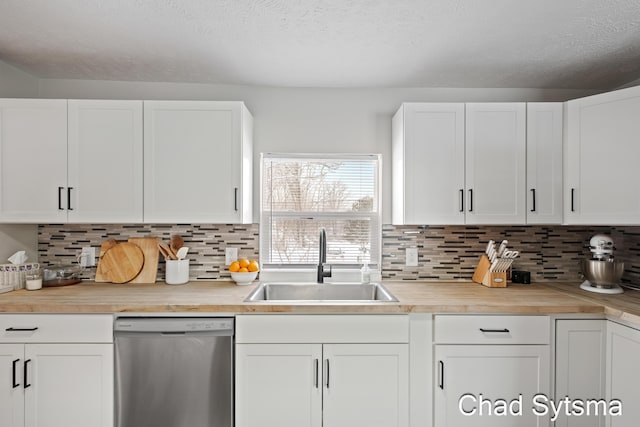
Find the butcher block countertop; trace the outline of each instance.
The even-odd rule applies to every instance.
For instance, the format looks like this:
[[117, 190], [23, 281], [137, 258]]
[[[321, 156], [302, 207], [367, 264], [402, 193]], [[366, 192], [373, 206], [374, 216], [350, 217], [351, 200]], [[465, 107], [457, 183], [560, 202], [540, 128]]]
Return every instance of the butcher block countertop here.
[[272, 303], [268, 302], [244, 303], [244, 299], [257, 283], [246, 286], [238, 286], [231, 282], [212, 282], [198, 281], [180, 285], [167, 285], [163, 282], [152, 284], [111, 284], [87, 282], [66, 287], [46, 288], [36, 291], [19, 290], [0, 295], [0, 312], [63, 313], [175, 312], [200, 312], [239, 313], [262, 312], [323, 313], [467, 313], [490, 314], [561, 314], [582, 313], [599, 314], [640, 325], [640, 291], [626, 291], [621, 295], [601, 295], [580, 290], [576, 284], [547, 283], [543, 284], [519, 285], [513, 284], [505, 288], [489, 288], [470, 282], [384, 282], [385, 286], [399, 299], [399, 303]]

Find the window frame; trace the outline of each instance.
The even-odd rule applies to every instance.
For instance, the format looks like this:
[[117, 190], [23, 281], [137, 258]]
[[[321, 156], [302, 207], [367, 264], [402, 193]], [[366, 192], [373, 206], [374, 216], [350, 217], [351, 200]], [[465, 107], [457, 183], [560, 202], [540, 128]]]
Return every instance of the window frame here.
[[[318, 220], [371, 219], [376, 223], [372, 225], [370, 242], [371, 252], [369, 267], [373, 270], [381, 270], [382, 258], [382, 154], [300, 153], [276, 153], [268, 152], [260, 154], [260, 173], [259, 216], [260, 220], [259, 231], [260, 264], [262, 269], [267, 271], [308, 270], [317, 268], [317, 263], [291, 264], [284, 263], [280, 264], [267, 262], [267, 258], [265, 248], [267, 244], [264, 239], [271, 239], [271, 218], [307, 219]], [[297, 159], [313, 161], [373, 161], [375, 166], [374, 175], [374, 199], [372, 212], [368, 213], [358, 212], [281, 212], [276, 215], [267, 212], [263, 207], [265, 163], [269, 159], [293, 160]], [[363, 263], [346, 263], [334, 264], [327, 262], [336, 270], [358, 270], [362, 267]], [[375, 257], [373, 251], [376, 247]]]

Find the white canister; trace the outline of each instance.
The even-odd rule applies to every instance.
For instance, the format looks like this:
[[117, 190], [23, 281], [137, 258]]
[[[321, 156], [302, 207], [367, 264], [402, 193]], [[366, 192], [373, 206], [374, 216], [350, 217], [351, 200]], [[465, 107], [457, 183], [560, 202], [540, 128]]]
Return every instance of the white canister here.
[[189, 259], [184, 259], [182, 260], [166, 260], [166, 266], [165, 281], [167, 284], [174, 285], [187, 283], [189, 280]]

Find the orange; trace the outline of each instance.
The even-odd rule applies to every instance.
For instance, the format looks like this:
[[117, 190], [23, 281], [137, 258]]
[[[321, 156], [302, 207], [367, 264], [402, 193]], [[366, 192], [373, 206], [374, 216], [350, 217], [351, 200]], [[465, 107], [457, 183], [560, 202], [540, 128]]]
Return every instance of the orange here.
[[247, 273], [248, 271], [249, 270], [245, 267], [241, 267], [238, 271], [238, 272], [243, 273]]
[[253, 260], [252, 260], [247, 268], [248, 268], [248, 271], [253, 272], [259, 271], [259, 265], [257, 261]]
[[240, 268], [240, 265], [238, 261], [233, 261], [229, 266], [228, 268], [230, 272], [238, 272]]
[[245, 258], [243, 258], [239, 260], [239, 266], [242, 268], [247, 268], [249, 266], [250, 262]]

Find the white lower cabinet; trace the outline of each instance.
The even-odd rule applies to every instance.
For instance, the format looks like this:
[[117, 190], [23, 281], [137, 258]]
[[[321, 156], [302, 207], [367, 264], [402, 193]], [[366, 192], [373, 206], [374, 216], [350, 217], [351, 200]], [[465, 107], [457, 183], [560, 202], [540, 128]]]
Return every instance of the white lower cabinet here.
[[21, 362], [23, 358], [24, 350], [24, 345], [20, 344], [0, 344], [0, 425], [3, 427], [20, 427], [24, 425], [24, 391], [18, 375], [21, 375], [23, 364]]
[[[237, 316], [236, 373], [236, 427], [351, 427], [356, 426], [379, 427], [409, 427], [409, 358], [408, 327], [407, 316], [368, 316], [373, 323], [386, 317], [395, 318], [383, 333], [390, 337], [395, 329], [404, 328], [396, 342], [380, 343], [357, 342], [368, 332], [358, 332], [367, 322], [362, 322], [359, 316], [304, 316]], [[280, 338], [253, 333], [279, 324]], [[309, 339], [322, 338], [312, 343], [297, 342], [297, 330], [307, 330]], [[263, 342], [270, 339], [284, 341], [280, 343]], [[290, 328], [281, 328], [285, 323], [290, 323]], [[343, 342], [352, 338], [354, 343]]]
[[[2, 315], [0, 319], [0, 427], [113, 427], [113, 346], [107, 333], [111, 333], [111, 316], [100, 316], [98, 323], [91, 320], [83, 324], [87, 317], [83, 316], [27, 315]], [[67, 335], [62, 340], [73, 341], [94, 340], [101, 343], [79, 342], [58, 343], [50, 342], [58, 337], [53, 334]], [[46, 325], [57, 330], [49, 335]], [[99, 323], [98, 329], [91, 328]], [[57, 317], [63, 318], [62, 322], [58, 321]]]
[[322, 357], [322, 346], [318, 344], [239, 344], [236, 348], [236, 386], [237, 390], [236, 407], [236, 426], [278, 426], [317, 427], [321, 426], [322, 401], [322, 391], [320, 387], [320, 361]]
[[545, 316], [506, 316], [444, 315], [435, 317], [434, 427], [450, 427], [550, 426], [549, 415], [543, 413], [545, 409], [534, 404], [534, 399], [550, 399], [550, 319]]
[[386, 427], [408, 426], [408, 344], [238, 344], [237, 349], [237, 382], [236, 426], [287, 427], [322, 426], [326, 427], [353, 426], [360, 425]]
[[[566, 398], [573, 402], [584, 402], [589, 399], [602, 399], [605, 395], [605, 368], [606, 320], [590, 319], [556, 320], [555, 375], [555, 398], [557, 403]], [[562, 410], [555, 421], [555, 427], [603, 427], [605, 419], [603, 415], [580, 413], [572, 411], [568, 416], [565, 410]]]
[[438, 372], [436, 377], [435, 402], [435, 426], [442, 427], [485, 426], [489, 427], [506, 426], [542, 426], [549, 425], [549, 417], [542, 415], [536, 415], [532, 409], [533, 397], [538, 394], [549, 396], [549, 347], [544, 345], [493, 345], [485, 346], [469, 345], [445, 345], [436, 347], [435, 356]]
[[611, 415], [607, 417], [607, 427], [636, 427], [640, 418], [640, 370], [639, 366], [640, 360], [640, 330], [635, 329], [609, 321], [607, 325], [607, 350], [606, 373], [606, 395], [608, 403], [613, 399], [618, 399], [622, 405], [622, 415], [618, 416]]
[[408, 393], [409, 389], [408, 344], [324, 344], [323, 349], [323, 421], [323, 426], [364, 426], [395, 427], [408, 426]]

